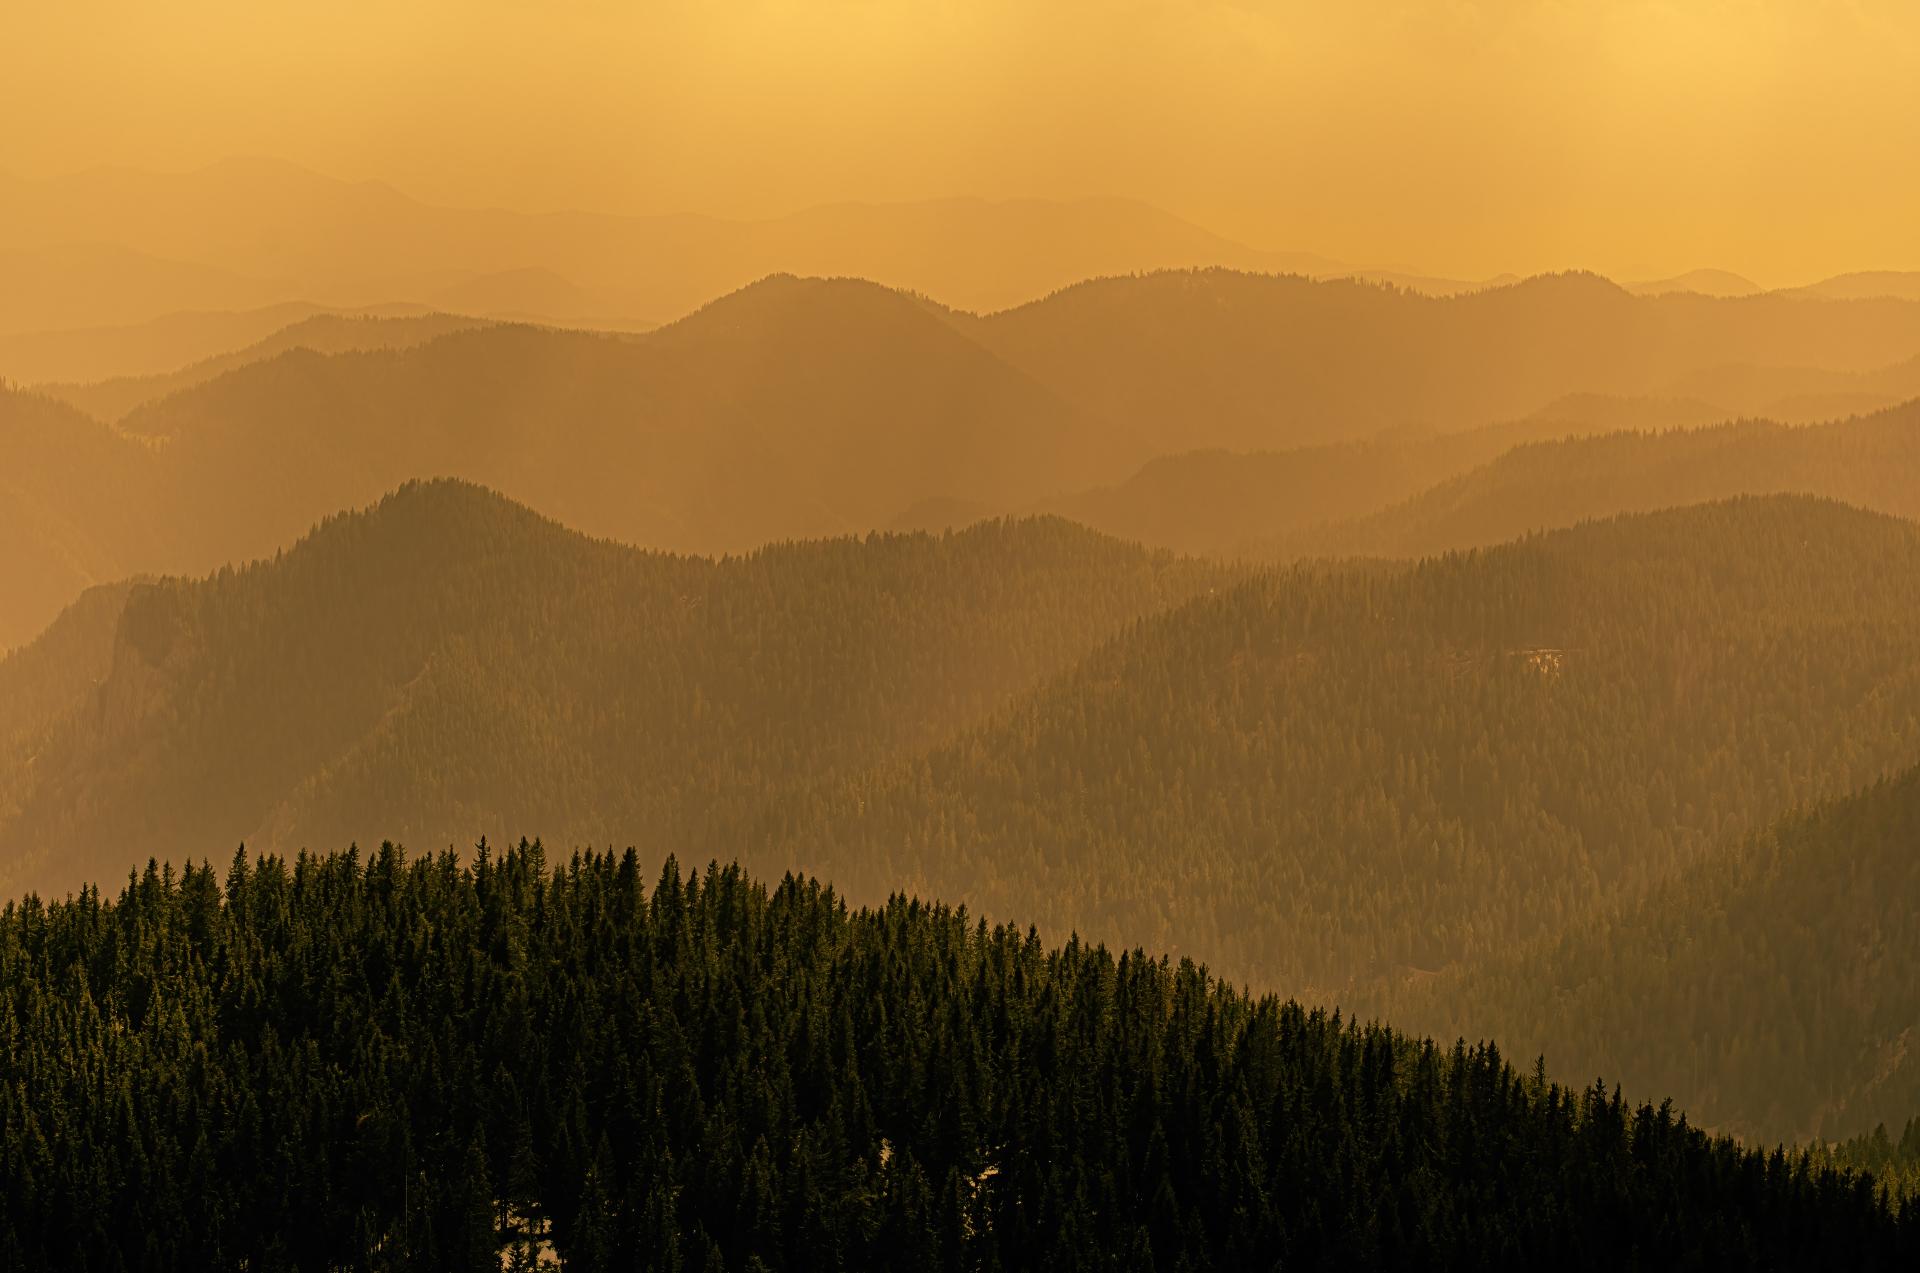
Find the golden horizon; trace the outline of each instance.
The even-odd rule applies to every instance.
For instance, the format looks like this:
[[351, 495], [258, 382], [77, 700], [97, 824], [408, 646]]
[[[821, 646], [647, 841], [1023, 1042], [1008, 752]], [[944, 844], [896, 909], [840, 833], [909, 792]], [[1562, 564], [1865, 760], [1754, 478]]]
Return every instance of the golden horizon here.
[[520, 6], [500, 1], [258, 6], [203, 0], [164, 8], [101, 0], [0, 16], [0, 39], [30, 52], [0, 88], [0, 112], [35, 123], [0, 136], [0, 171], [40, 179], [104, 165], [177, 172], [254, 154], [352, 181], [379, 180], [436, 205], [764, 219], [822, 205], [950, 199], [1136, 199], [1256, 249], [1462, 279], [1585, 268], [1627, 280], [1722, 268], [1772, 288], [1860, 270], [1920, 268], [1920, 173], [1920, 9], [1888, 0], [1809, 5], [1770, 0], [1640, 0], [1604, 7], [1549, 3], [1359, 4], [1332, 11], [1293, 3], [888, 3], [757, 0], [723, 17], [693, 4]]

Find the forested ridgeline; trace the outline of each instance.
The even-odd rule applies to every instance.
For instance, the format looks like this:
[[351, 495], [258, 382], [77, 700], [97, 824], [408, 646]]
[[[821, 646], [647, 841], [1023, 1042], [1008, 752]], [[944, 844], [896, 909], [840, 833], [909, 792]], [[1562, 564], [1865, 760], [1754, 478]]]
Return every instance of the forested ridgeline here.
[[146, 869], [119, 896], [8, 904], [0, 926], [0, 1263], [36, 1269], [500, 1268], [502, 1248], [552, 1249], [572, 1268], [1576, 1268], [1908, 1268], [1920, 1254], [1920, 1208], [1889, 1209], [1869, 1179], [1705, 1136], [1669, 1107], [1629, 1107], [1603, 1085], [1571, 1090], [1513, 1071], [1492, 1048], [1445, 1048], [1225, 987], [1192, 965], [1041, 937], [906, 898], [856, 912], [822, 886], [790, 877], [770, 892], [731, 867], [683, 877], [670, 861], [649, 891], [636, 854], [577, 857], [549, 872], [537, 845], [462, 863], [452, 852], [408, 861], [397, 850], [287, 860], [236, 855], [223, 881], [209, 866]]
[[987, 523], [953, 536], [895, 535], [778, 546], [722, 561], [649, 553], [581, 537], [479, 488], [446, 482], [411, 485], [370, 510], [332, 519], [290, 553], [236, 572], [135, 586], [121, 605], [91, 606], [0, 666], [1, 822], [16, 848], [0, 862], [0, 882], [61, 892], [124, 868], [124, 847], [137, 841], [178, 856], [198, 841], [296, 847], [374, 838], [389, 826], [419, 844], [467, 844], [483, 832], [551, 831], [577, 845], [656, 837], [662, 852], [719, 805], [737, 804], [918, 752], [979, 721], [1131, 623], [1231, 579], [1225, 568], [1142, 551], [1056, 519]]
[[1393, 1019], [1419, 1029], [1498, 1038], [1527, 1055], [1541, 1051], [1572, 1073], [1607, 1073], [1634, 1091], [1670, 1094], [1703, 1124], [1766, 1140], [1848, 1136], [1886, 1122], [1897, 1129], [1920, 1105], [1920, 769], [1841, 801], [1784, 821], [1740, 849], [1703, 864], [1625, 908], [1574, 924], [1568, 931], [1453, 976], [1409, 987], [1391, 1006]]
[[1502, 954], [1646, 887], [1808, 803], [1845, 794], [1920, 757], [1920, 528], [1822, 501], [1776, 496], [1617, 519], [1399, 569], [1273, 572], [1192, 602], [1106, 646], [993, 723], [917, 758], [888, 765], [742, 822], [720, 817], [713, 847], [731, 841], [762, 872], [799, 863], [862, 899], [899, 887], [929, 896], [964, 897], [988, 915], [1030, 915], [1048, 927], [1196, 955], [1233, 976], [1328, 1001], [1372, 1005], [1368, 990]]

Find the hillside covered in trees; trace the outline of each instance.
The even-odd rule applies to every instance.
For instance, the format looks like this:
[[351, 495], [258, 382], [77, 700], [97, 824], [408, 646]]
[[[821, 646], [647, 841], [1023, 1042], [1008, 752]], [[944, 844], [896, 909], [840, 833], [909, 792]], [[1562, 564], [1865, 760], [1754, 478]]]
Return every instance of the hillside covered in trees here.
[[1698, 1122], [1764, 1139], [1846, 1135], [1884, 1123], [1900, 1129], [1920, 1105], [1920, 769], [1911, 771], [1843, 800], [1788, 819], [1732, 852], [1704, 863], [1638, 900], [1463, 974], [1418, 986], [1392, 1007], [1395, 1016], [1450, 1037], [1456, 1030], [1499, 1039], [1525, 1056], [1543, 1051], [1571, 1073], [1606, 1073], [1634, 1090], [1671, 1094]]
[[408, 860], [392, 849], [294, 861], [235, 855], [223, 879], [210, 866], [150, 867], [118, 896], [7, 905], [0, 922], [0, 1260], [13, 1268], [258, 1270], [413, 1267], [477, 1271], [557, 1253], [569, 1269], [1002, 1268], [1796, 1268], [1907, 1269], [1920, 1255], [1920, 1207], [1889, 1208], [1868, 1178], [1706, 1137], [1673, 1111], [1514, 1072], [1493, 1049], [1446, 1048], [1223, 987], [1191, 964], [1039, 937], [906, 897], [856, 912], [818, 883], [789, 878], [770, 891], [731, 868], [683, 876], [670, 861], [650, 890], [634, 855], [573, 857], [550, 871], [537, 845], [462, 865], [452, 854]]
[[447, 482], [411, 485], [368, 511], [333, 519], [284, 556], [200, 581], [160, 580], [93, 601], [0, 667], [0, 770], [0, 825], [19, 848], [0, 860], [0, 887], [65, 890], [124, 869], [131, 845], [180, 857], [202, 843], [295, 847], [395, 837], [434, 848], [541, 829], [565, 844], [628, 843], [644, 832], [660, 857], [721, 807], [919, 751], [980, 720], [1132, 621], [1228, 581], [1223, 568], [1145, 552], [1054, 519], [984, 524], [957, 536], [884, 536], [772, 547], [725, 561], [667, 556], [584, 538], [480, 489]]
[[[117, 879], [146, 852], [181, 858], [208, 844], [285, 851], [396, 839], [428, 851], [538, 833], [564, 848], [634, 844], [650, 865], [675, 852], [819, 874], [860, 904], [902, 889], [1114, 943], [1137, 942], [1203, 960], [1236, 981], [1475, 1038], [1518, 1036], [1420, 998], [1593, 925], [1694, 871], [1710, 871], [1783, 814], [1857, 790], [1920, 759], [1920, 529], [1810, 498], [1760, 498], [1616, 519], [1423, 563], [1317, 565], [1247, 573], [1131, 548], [1059, 520], [988, 522], [949, 536], [894, 535], [784, 546], [714, 562], [590, 541], [474, 487], [434, 482], [328, 523], [292, 552], [240, 571], [98, 591], [0, 668], [0, 833], [16, 846], [0, 875], [8, 894]], [[1893, 1018], [1853, 1066], [1806, 1060], [1803, 1086], [1762, 1098], [1752, 1059], [1706, 1043], [1688, 1070], [1649, 1060], [1660, 1041], [1626, 1027], [1601, 1050], [1576, 1030], [1522, 1046], [1621, 1078], [1643, 1096], [1695, 1093], [1715, 1127], [1844, 1137], [1902, 1117], [1902, 1087], [1868, 1062], [1899, 1055]], [[1889, 991], [1895, 983], [1838, 946], [1806, 974]], [[1849, 893], [1805, 921], [1854, 932]], [[1807, 1045], [1755, 1010], [1769, 1050]], [[1487, 994], [1488, 1011], [1534, 1012], [1510, 986]], [[1874, 877], [1889, 907], [1913, 896], [1902, 879]]]
[[765, 846], [767, 866], [804, 865], [860, 897], [895, 886], [1112, 940], [1136, 939], [1205, 959], [1227, 974], [1324, 1000], [1372, 1006], [1369, 989], [1496, 955], [1648, 885], [1801, 804], [1844, 794], [1920, 756], [1920, 527], [1812, 499], [1771, 497], [1617, 519], [1408, 567], [1295, 569], [1266, 573], [1141, 625], [994, 722], [947, 745], [726, 828], [715, 841]]

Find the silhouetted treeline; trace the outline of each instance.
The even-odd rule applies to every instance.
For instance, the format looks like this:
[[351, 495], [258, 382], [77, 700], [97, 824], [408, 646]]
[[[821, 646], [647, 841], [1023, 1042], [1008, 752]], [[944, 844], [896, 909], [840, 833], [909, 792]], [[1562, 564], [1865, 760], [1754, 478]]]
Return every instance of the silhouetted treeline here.
[[549, 873], [538, 846], [460, 864], [451, 853], [409, 861], [395, 850], [288, 861], [236, 855], [223, 880], [208, 866], [146, 869], [111, 903], [92, 890], [61, 904], [9, 904], [0, 921], [0, 1263], [43, 1269], [498, 1269], [504, 1244], [525, 1264], [549, 1244], [573, 1268], [1060, 1268], [1908, 1267], [1920, 1254], [1920, 1210], [1888, 1211], [1868, 1179], [1706, 1138], [1667, 1107], [1629, 1106], [1602, 1086], [1573, 1091], [1515, 1073], [1492, 1049], [1443, 1048], [1223, 987], [1192, 965], [1040, 938], [906, 898], [856, 913], [819, 885], [789, 878], [770, 893], [731, 868], [683, 878], [671, 862], [648, 891], [635, 855], [578, 857]]

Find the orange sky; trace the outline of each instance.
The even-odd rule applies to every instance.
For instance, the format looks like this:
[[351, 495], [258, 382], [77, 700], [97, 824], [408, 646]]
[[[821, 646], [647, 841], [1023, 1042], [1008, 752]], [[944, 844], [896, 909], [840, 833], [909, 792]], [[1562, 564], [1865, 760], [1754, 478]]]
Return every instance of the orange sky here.
[[1778, 285], [1854, 268], [1920, 268], [1920, 5], [1910, 0], [1164, 0], [64, 0], [1, 5], [0, 169], [39, 176], [105, 163], [183, 169], [237, 153], [278, 156], [344, 177], [378, 177], [439, 202], [763, 215], [841, 199], [1110, 194], [1143, 198], [1258, 246], [1463, 276], [1583, 265], [1634, 278], [1718, 265]]

